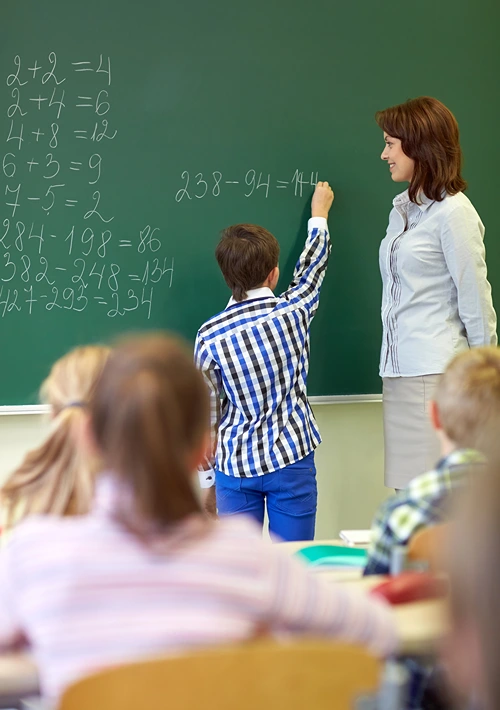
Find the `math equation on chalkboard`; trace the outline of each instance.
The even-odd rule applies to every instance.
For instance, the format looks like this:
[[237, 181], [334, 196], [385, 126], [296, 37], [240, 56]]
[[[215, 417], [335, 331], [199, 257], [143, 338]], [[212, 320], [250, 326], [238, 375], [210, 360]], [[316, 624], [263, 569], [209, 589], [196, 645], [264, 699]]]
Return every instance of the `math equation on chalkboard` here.
[[111, 57], [102, 55], [77, 58], [63, 66], [54, 51], [44, 57], [30, 62], [16, 55], [5, 79], [7, 127], [2, 165], [5, 188], [0, 245], [0, 317], [23, 312], [31, 316], [42, 312], [103, 310], [110, 319], [140, 310], [149, 319], [155, 304], [155, 288], [172, 288], [174, 272], [174, 255], [166, 252], [162, 231], [156, 224], [139, 224], [124, 234], [114, 228], [115, 216], [106, 205], [106, 189], [101, 187], [103, 174], [114, 168], [107, 159], [107, 146], [121, 138], [113, 116], [113, 78]]
[[304, 186], [313, 187], [318, 183], [318, 172], [306, 173], [298, 169], [286, 180], [276, 179], [270, 174], [251, 168], [244, 173], [239, 180], [227, 179], [220, 170], [212, 171], [209, 175], [199, 172], [192, 176], [188, 171], [183, 171], [181, 175], [182, 187], [175, 193], [175, 201], [180, 202], [184, 199], [202, 199], [206, 197], [219, 197], [224, 190], [228, 195], [230, 189], [233, 195], [238, 189], [242, 190], [245, 197], [249, 198], [260, 193], [267, 199], [271, 190], [291, 190], [295, 196], [303, 197]]
[[[126, 154], [127, 145], [121, 145], [120, 126], [115, 111], [112, 57], [98, 53], [61, 60], [53, 50], [37, 58], [14, 55], [4, 74], [2, 103], [7, 107], [2, 121], [5, 126], [2, 161], [3, 195], [0, 234], [0, 317], [68, 312], [94, 314], [101, 312], [110, 318], [123, 317], [136, 311], [148, 320], [164, 302], [164, 293], [174, 284], [175, 254], [165, 226], [153, 223], [139, 214], [124, 228], [116, 209], [116, 182], [120, 169], [112, 163], [118, 154]], [[176, 210], [199, 201], [240, 196], [257, 202], [279, 194], [300, 198], [318, 182], [318, 172], [299, 168], [280, 175], [257, 165], [230, 172], [214, 169], [207, 172], [179, 170], [171, 205]]]

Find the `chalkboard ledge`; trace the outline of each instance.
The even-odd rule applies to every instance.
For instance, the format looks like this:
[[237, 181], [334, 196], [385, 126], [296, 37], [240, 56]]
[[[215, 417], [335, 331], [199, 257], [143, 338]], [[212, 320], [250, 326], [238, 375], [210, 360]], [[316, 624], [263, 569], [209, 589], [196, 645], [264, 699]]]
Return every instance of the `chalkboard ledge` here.
[[314, 406], [320, 405], [339, 404], [361, 403], [382, 402], [382, 394], [357, 394], [353, 395], [339, 395], [317, 396], [310, 396], [309, 399], [310, 403]]
[[[312, 396], [308, 399], [313, 406], [321, 405], [336, 404], [362, 403], [377, 402], [382, 402], [382, 394], [357, 394], [355, 395], [346, 395]], [[50, 411], [48, 405], [33, 404], [31, 405], [4, 405], [0, 406], [0, 415], [12, 416], [19, 415], [34, 415], [46, 414]]]
[[34, 405], [4, 405], [0, 406], [0, 416], [3, 415], [13, 416], [14, 415], [26, 415], [37, 414], [35, 415], [45, 414], [49, 413], [50, 409], [49, 405], [32, 404]]

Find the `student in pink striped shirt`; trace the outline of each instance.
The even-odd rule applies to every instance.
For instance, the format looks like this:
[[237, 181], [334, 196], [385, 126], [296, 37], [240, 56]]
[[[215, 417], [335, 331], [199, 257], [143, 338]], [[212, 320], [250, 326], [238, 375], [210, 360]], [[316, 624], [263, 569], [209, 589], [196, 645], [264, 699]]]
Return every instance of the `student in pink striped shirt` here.
[[333, 586], [308, 573], [301, 563], [262, 540], [260, 528], [248, 518], [230, 517], [214, 522], [205, 517], [190, 478], [205, 455], [209, 437], [209, 404], [205, 383], [184, 346], [171, 337], [157, 335], [128, 340], [111, 353], [88, 407], [88, 441], [99, 453], [108, 469], [98, 477], [94, 506], [87, 517], [31, 516], [17, 527], [0, 557], [0, 641], [5, 648], [25, 638], [32, 648], [39, 667], [43, 694], [54, 699], [74, 680], [93, 671], [133, 659], [249, 639], [265, 627], [270, 633], [316, 634], [364, 644], [376, 654], [387, 655], [395, 649], [396, 638], [392, 612], [379, 601], [355, 595], [343, 586]]

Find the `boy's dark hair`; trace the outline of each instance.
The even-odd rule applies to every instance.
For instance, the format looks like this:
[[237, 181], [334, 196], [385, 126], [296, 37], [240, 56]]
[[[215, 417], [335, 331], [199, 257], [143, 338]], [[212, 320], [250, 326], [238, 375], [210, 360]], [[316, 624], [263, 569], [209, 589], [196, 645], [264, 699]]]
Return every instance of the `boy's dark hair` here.
[[270, 272], [278, 265], [279, 255], [279, 243], [272, 234], [262, 227], [250, 224], [237, 224], [224, 229], [216, 249], [216, 257], [225, 280], [232, 292], [234, 300], [239, 302], [245, 299], [248, 290], [260, 286], [267, 278]]

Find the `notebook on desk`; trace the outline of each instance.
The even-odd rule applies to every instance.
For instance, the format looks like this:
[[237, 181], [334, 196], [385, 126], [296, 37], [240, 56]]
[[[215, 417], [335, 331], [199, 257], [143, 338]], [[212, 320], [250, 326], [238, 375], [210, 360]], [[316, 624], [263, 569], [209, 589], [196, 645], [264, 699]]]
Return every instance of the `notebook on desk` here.
[[363, 568], [367, 560], [367, 554], [366, 550], [357, 548], [334, 545], [313, 545], [302, 548], [294, 554], [307, 563], [309, 566], [320, 569], [330, 568], [335, 569], [342, 569]]
[[340, 538], [348, 544], [350, 545], [365, 546], [369, 546], [371, 539], [371, 530], [341, 530], [340, 533]]

